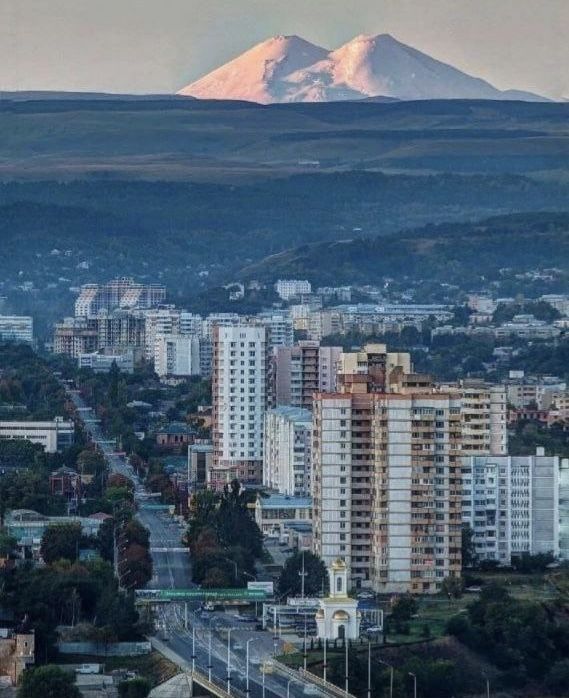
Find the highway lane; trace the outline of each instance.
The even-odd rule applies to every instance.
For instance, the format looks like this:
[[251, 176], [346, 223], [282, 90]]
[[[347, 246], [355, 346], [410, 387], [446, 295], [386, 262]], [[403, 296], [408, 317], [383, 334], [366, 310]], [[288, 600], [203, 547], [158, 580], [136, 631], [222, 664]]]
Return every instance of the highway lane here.
[[[326, 692], [318, 690], [299, 679], [289, 683], [288, 679], [278, 674], [262, 674], [261, 665], [283, 650], [283, 642], [266, 632], [257, 632], [244, 628], [236, 616], [228, 613], [199, 613], [198, 604], [188, 604], [187, 611], [184, 604], [171, 603], [159, 605], [156, 614], [159, 633], [173, 651], [186, 661], [191, 661], [194, 650], [196, 666], [207, 676], [210, 664], [213, 680], [226, 682], [228, 670], [227, 636], [231, 628], [231, 643], [229, 658], [232, 690], [237, 693], [246, 691], [246, 642], [251, 639], [249, 670], [250, 698], [299, 698], [306, 694], [326, 696]], [[87, 433], [104, 455], [111, 471], [122, 474], [132, 480], [138, 505], [138, 518], [149, 531], [151, 548], [182, 548], [183, 529], [164, 509], [153, 508], [153, 501], [146, 498], [145, 488], [124, 457], [116, 453], [115, 444], [106, 438], [94, 413], [76, 391], [71, 390], [66, 386], [68, 393], [84, 423]], [[188, 553], [171, 550], [161, 551], [153, 550], [152, 554], [153, 564], [153, 577], [148, 588], [192, 588], [190, 557]]]

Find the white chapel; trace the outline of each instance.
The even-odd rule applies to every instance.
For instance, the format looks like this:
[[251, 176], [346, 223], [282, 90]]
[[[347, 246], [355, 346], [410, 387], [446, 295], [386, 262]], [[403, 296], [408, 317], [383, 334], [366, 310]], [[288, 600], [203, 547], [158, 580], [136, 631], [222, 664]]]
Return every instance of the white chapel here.
[[341, 559], [336, 559], [328, 570], [330, 585], [329, 596], [319, 600], [320, 607], [316, 614], [317, 634], [320, 639], [333, 640], [339, 638], [355, 639], [359, 638], [360, 622], [360, 615], [357, 610], [358, 600], [348, 597], [348, 571], [345, 561]]

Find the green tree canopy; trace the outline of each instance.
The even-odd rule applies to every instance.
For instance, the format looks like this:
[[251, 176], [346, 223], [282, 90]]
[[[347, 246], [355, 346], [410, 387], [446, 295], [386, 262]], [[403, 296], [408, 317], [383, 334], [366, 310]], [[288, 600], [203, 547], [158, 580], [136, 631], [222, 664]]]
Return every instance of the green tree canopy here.
[[278, 583], [279, 594], [289, 596], [300, 596], [302, 591], [302, 579], [303, 559], [304, 561], [304, 570], [305, 574], [304, 591], [306, 596], [314, 596], [323, 592], [327, 592], [329, 584], [327, 571], [324, 563], [319, 557], [308, 551], [304, 552], [297, 552], [286, 561]]
[[81, 525], [77, 523], [66, 523], [48, 526], [44, 532], [41, 542], [40, 551], [42, 558], [47, 565], [62, 559], [72, 561], [78, 560], [80, 541], [81, 543], [82, 533]]
[[53, 665], [47, 665], [27, 670], [23, 674], [17, 694], [17, 698], [81, 698], [81, 693], [78, 688], [74, 685], [74, 675], [70, 672]]

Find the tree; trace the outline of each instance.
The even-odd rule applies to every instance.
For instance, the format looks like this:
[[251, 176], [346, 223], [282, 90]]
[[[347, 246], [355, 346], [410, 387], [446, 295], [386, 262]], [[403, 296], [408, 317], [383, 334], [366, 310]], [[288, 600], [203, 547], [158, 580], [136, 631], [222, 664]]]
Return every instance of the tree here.
[[417, 611], [418, 608], [416, 599], [409, 593], [397, 597], [392, 607], [391, 618], [397, 622], [410, 620]]
[[151, 684], [147, 679], [140, 677], [120, 682], [118, 688], [119, 698], [147, 698], [151, 689]]
[[463, 581], [460, 577], [449, 576], [444, 579], [441, 586], [441, 592], [451, 598], [457, 599], [461, 597], [463, 593]]
[[79, 548], [82, 536], [82, 532], [81, 525], [77, 523], [67, 523], [48, 526], [45, 530], [41, 540], [40, 553], [45, 563], [50, 564], [58, 560], [63, 559], [68, 560], [72, 562], [78, 559], [79, 553]]
[[566, 695], [569, 685], [569, 659], [564, 659], [553, 664], [546, 677], [545, 683], [548, 690], [553, 694], [559, 696]]
[[278, 590], [281, 595], [294, 596], [300, 596], [302, 591], [302, 580], [301, 575], [304, 561], [304, 570], [305, 574], [304, 583], [304, 591], [306, 596], [314, 596], [322, 592], [328, 591], [328, 575], [324, 562], [317, 556], [309, 551], [296, 553], [286, 561], [278, 583]]
[[74, 685], [74, 675], [71, 673], [53, 665], [47, 665], [24, 671], [22, 676], [20, 685], [17, 694], [17, 698], [81, 698], [81, 693], [78, 688]]
[[0, 531], [0, 558], [8, 558], [12, 556], [15, 552], [17, 548], [17, 539], [14, 537], [8, 534], [6, 530], [2, 529]]
[[474, 538], [474, 531], [467, 523], [462, 528], [462, 568], [472, 568], [477, 566], [478, 560]]

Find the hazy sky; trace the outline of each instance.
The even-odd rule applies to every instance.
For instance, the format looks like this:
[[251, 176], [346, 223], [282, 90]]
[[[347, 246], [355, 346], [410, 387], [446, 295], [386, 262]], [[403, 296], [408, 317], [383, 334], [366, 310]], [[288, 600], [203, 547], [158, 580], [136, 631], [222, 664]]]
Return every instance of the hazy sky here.
[[0, 90], [46, 89], [139, 92], [172, 92], [260, 41], [273, 34], [296, 34], [331, 49], [360, 33], [393, 33], [398, 39], [470, 73], [484, 77], [501, 89], [512, 87], [536, 91], [556, 97], [569, 96], [569, 0], [0, 0]]

